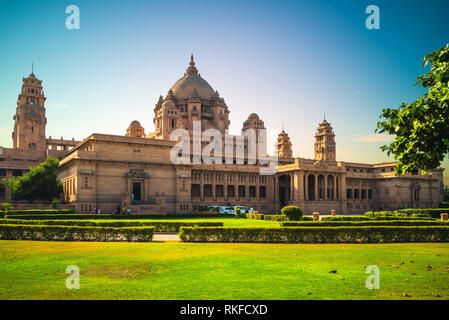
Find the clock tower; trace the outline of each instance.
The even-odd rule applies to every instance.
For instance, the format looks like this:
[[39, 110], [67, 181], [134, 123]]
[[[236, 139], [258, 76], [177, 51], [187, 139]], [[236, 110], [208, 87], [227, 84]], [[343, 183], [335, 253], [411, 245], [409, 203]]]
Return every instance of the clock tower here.
[[45, 132], [47, 120], [44, 104], [46, 99], [43, 92], [42, 81], [35, 77], [33, 71], [28, 78], [23, 78], [22, 89], [18, 97], [16, 112], [14, 116], [14, 130], [12, 134], [13, 143], [13, 147], [19, 149], [23, 149], [35, 151], [46, 152], [46, 137]]
[[315, 135], [315, 146], [314, 144], [315, 152], [315, 160], [322, 161], [336, 161], [336, 150], [335, 135], [332, 128], [331, 124], [324, 119], [322, 123], [319, 124], [317, 131]]

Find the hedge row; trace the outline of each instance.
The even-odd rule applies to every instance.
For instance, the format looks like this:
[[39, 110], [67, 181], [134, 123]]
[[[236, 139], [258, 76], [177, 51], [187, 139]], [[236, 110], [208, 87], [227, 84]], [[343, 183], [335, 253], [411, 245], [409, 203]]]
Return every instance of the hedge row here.
[[74, 214], [75, 212], [76, 211], [72, 208], [68, 209], [38, 209], [20, 210], [16, 210], [0, 211], [0, 213], [3, 213], [8, 215], [13, 214], [18, 214], [22, 215], [27, 214]]
[[425, 209], [401, 209], [396, 211], [399, 213], [407, 214], [408, 216], [413, 215], [426, 216], [439, 219], [440, 218], [442, 213], [449, 213], [449, 209], [447, 208], [429, 208]]
[[[21, 215], [12, 214], [8, 214], [4, 216], [7, 219], [16, 219], [39, 220], [79, 220], [114, 219], [124, 219], [128, 220], [135, 219], [168, 219], [177, 218], [181, 219], [186, 218], [194, 218], [217, 217], [226, 217], [227, 215], [199, 215], [180, 215], [182, 214], [174, 215], [138, 215], [130, 214], [132, 215], [120, 214], [50, 214], [52, 215], [45, 214], [31, 215], [33, 214]], [[233, 214], [232, 217], [236, 217]]]
[[181, 240], [185, 242], [222, 242], [226, 243], [235, 242], [280, 243], [376, 243], [405, 242], [449, 242], [449, 227], [435, 226], [372, 226], [370, 227], [323, 227], [319, 228], [313, 227], [266, 228], [228, 228], [218, 227], [206, 228], [182, 227], [179, 235]]
[[441, 202], [439, 205], [440, 208], [449, 208], [449, 202]]
[[370, 221], [325, 221], [307, 222], [303, 222], [285, 221], [280, 223], [282, 227], [294, 227], [298, 226], [305, 227], [328, 227], [351, 226], [449, 226], [449, 223], [447, 223], [435, 220], [374, 220]]
[[[288, 218], [284, 215], [280, 214], [281, 215], [276, 215], [256, 214], [248, 214], [250, 213], [246, 214], [246, 218], [249, 219], [261, 220], [270, 221], [287, 221]], [[299, 220], [304, 221], [313, 221], [313, 218], [308, 216], [304, 216]]]
[[328, 216], [326, 217], [322, 217], [322, 221], [370, 221], [391, 220], [429, 220], [433, 222], [434, 218], [426, 217], [403, 217], [393, 216], [377, 217], [371, 218], [367, 216]]
[[152, 241], [155, 227], [125, 227], [119, 228], [80, 226], [56, 226], [20, 225], [0, 224], [0, 240], [29, 240], [52, 241], [146, 241], [144, 242]]
[[8, 224], [31, 225], [43, 225], [76, 226], [86, 226], [109, 227], [115, 228], [128, 227], [138, 227], [151, 226], [155, 227], [155, 232], [178, 232], [181, 226], [202, 227], [218, 227], [223, 226], [223, 222], [194, 222], [148, 221], [128, 221], [124, 220], [112, 221], [75, 220], [30, 220], [8, 219], [0, 220], [0, 224]]

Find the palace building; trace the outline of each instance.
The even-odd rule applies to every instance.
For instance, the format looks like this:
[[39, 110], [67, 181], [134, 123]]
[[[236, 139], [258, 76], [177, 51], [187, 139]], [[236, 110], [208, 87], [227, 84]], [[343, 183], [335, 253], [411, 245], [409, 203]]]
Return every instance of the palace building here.
[[[278, 135], [275, 158], [278, 162], [271, 175], [261, 170], [268, 165], [259, 160], [253, 161], [249, 138], [246, 133], [250, 128], [260, 132], [266, 128], [264, 122], [256, 113], [251, 113], [242, 125], [242, 133], [238, 136], [228, 136], [230, 110], [224, 100], [199, 73], [192, 56], [186, 72], [169, 90], [165, 97], [160, 96], [154, 108], [155, 131], [147, 134], [139, 121], [133, 121], [123, 136], [94, 133], [82, 141], [46, 138], [45, 133], [46, 119], [44, 103], [45, 99], [41, 81], [32, 73], [24, 79], [14, 118], [13, 148], [0, 148], [0, 179], [23, 174], [29, 166], [34, 166], [49, 156], [60, 158], [60, 170], [59, 175], [64, 187], [62, 201], [72, 205], [80, 212], [90, 212], [96, 207], [105, 212], [113, 212], [122, 202], [131, 207], [132, 213], [190, 213], [204, 206], [239, 205], [254, 209], [262, 213], [277, 213], [284, 205], [297, 205], [307, 213], [317, 211], [328, 214], [333, 208], [339, 213], [356, 213], [371, 210], [394, 210], [400, 208], [415, 208], [436, 207], [442, 199], [443, 168], [425, 174], [397, 176], [394, 172], [395, 163], [364, 164], [338, 161], [336, 157], [336, 143], [334, 129], [325, 118], [318, 126], [315, 136], [314, 159], [306, 159], [293, 156], [291, 139], [284, 130]], [[212, 128], [223, 135], [223, 141], [230, 142], [231, 149], [222, 160], [209, 163], [202, 161], [172, 162], [171, 153], [177, 142], [169, 138], [175, 130], [182, 129], [194, 137], [196, 125], [203, 133]], [[263, 154], [266, 149], [265, 140], [256, 135], [256, 154]], [[0, 203], [9, 199], [8, 189], [0, 183]], [[194, 138], [190, 143], [191, 151], [195, 148]], [[206, 143], [201, 140], [200, 147], [205, 147]], [[243, 157], [237, 150], [244, 150]]]

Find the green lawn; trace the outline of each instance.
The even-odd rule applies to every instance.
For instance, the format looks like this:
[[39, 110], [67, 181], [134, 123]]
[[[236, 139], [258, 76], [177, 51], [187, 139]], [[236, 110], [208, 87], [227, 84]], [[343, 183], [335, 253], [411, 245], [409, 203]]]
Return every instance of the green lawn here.
[[[173, 242], [147, 243], [132, 243], [0, 241], [0, 299], [445, 299], [449, 299], [449, 244], [320, 244], [200, 244]], [[76, 265], [80, 268], [81, 280], [81, 290], [69, 290], [65, 288], [65, 268], [69, 265]], [[380, 269], [380, 290], [369, 290], [365, 288], [365, 268], [369, 265], [377, 265]], [[336, 275], [328, 272], [337, 269]], [[411, 297], [402, 297], [407, 293]]]

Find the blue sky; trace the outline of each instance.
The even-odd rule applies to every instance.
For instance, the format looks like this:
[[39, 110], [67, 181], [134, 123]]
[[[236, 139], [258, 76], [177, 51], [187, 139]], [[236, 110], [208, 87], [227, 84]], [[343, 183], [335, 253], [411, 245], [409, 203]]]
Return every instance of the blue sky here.
[[[0, 11], [0, 145], [11, 147], [12, 120], [22, 77], [29, 74], [34, 61], [36, 76], [42, 79], [47, 100], [47, 136], [82, 139], [94, 132], [124, 134], [131, 120], [139, 120], [148, 132], [153, 131], [153, 106], [183, 74], [193, 52], [200, 73], [225, 99], [230, 109], [231, 131], [237, 134], [249, 113], [256, 112], [264, 120], [267, 128], [280, 130], [284, 126], [293, 141], [295, 156], [313, 157], [313, 135], [325, 112], [337, 135], [337, 159], [372, 163], [392, 160], [379, 150], [383, 138], [372, 135], [382, 108], [399, 106], [402, 102], [413, 102], [423, 91], [414, 85], [417, 76], [423, 73], [422, 56], [449, 43], [449, 25], [447, 21], [448, 1], [343, 1], [117, 1], [2, 1]], [[365, 26], [365, 8], [372, 3], [380, 8], [380, 30], [368, 30]], [[65, 8], [72, 4], [80, 6], [81, 30], [67, 30]], [[449, 168], [447, 159], [443, 166]]]

